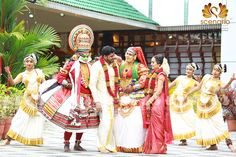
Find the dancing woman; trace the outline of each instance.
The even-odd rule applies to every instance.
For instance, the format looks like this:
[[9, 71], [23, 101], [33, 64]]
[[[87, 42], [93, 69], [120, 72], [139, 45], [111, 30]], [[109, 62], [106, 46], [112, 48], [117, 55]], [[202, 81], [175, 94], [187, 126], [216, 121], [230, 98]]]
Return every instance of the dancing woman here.
[[188, 92], [186, 94], [185, 101], [190, 94], [198, 90], [200, 90], [200, 98], [198, 99], [197, 106], [196, 132], [197, 145], [198, 144], [204, 146], [211, 146], [206, 149], [209, 150], [218, 150], [217, 145], [220, 141], [225, 140], [227, 145], [231, 151], [235, 151], [232, 142], [229, 138], [229, 134], [228, 129], [223, 120], [222, 110], [222, 106], [219, 100], [218, 99], [217, 92], [218, 92], [222, 89], [229, 87], [231, 83], [235, 80], [236, 80], [235, 74], [234, 74], [226, 85], [223, 85], [222, 81], [220, 80], [220, 76], [222, 72], [226, 72], [226, 66], [222, 66], [222, 64], [216, 64], [213, 69], [211, 76], [210, 74], [206, 74], [203, 78], [199, 85], [195, 87]]
[[193, 105], [195, 103], [192, 95], [188, 97], [188, 98], [187, 102], [183, 103], [185, 94], [193, 88], [193, 87], [198, 85], [198, 82], [195, 80], [193, 78], [194, 71], [199, 69], [198, 65], [194, 63], [189, 63], [186, 67], [186, 73], [185, 77], [184, 75], [179, 76], [169, 85], [169, 89], [170, 89], [175, 86], [175, 89], [173, 93], [170, 97], [170, 111], [172, 126], [174, 138], [174, 140], [180, 140], [181, 143], [178, 145], [183, 146], [187, 145], [187, 139], [191, 138], [195, 136], [195, 121], [196, 117], [194, 112]]
[[7, 138], [3, 143], [3, 145], [7, 145], [10, 144], [11, 140], [15, 140], [23, 144], [28, 145], [39, 145], [43, 144], [42, 131], [43, 133], [43, 119], [37, 110], [37, 104], [39, 96], [38, 94], [39, 86], [45, 79], [42, 70], [34, 68], [37, 63], [37, 58], [35, 54], [30, 54], [25, 57], [24, 60], [25, 71], [17, 75], [17, 76], [14, 80], [12, 77], [9, 67], [5, 67], [5, 70], [8, 75], [9, 80], [11, 85], [13, 85], [17, 84], [21, 82], [25, 85], [25, 91], [22, 99], [20, 103], [20, 106], [15, 116], [13, 117], [11, 125], [9, 130], [7, 134]]

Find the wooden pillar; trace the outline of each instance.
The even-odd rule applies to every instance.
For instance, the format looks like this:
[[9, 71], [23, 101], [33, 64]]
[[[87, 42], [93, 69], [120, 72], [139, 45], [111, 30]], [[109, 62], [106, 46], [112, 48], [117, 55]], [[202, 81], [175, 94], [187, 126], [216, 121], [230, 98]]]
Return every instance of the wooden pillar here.
[[98, 41], [99, 43], [98, 33], [94, 33], [94, 45], [93, 43], [94, 50], [93, 54], [94, 53], [93, 55], [97, 55], [98, 53]]
[[175, 51], [178, 62], [178, 75], [182, 74], [181, 73], [181, 62], [179, 48], [178, 41], [177, 39], [175, 47]]
[[204, 55], [202, 49], [202, 45], [201, 40], [199, 46], [199, 51], [201, 59], [202, 65], [201, 72], [202, 70], [202, 75], [206, 74], [205, 73], [205, 62]]
[[212, 57], [213, 59], [214, 64], [218, 63], [217, 62], [217, 60], [216, 53], [214, 47], [214, 41], [213, 39], [211, 46]]
[[191, 64], [192, 61], [193, 63], [192, 53], [190, 49], [190, 42], [188, 42], [187, 47], [187, 53]]
[[157, 38], [156, 35], [157, 37], [156, 33], [153, 33], [153, 36], [152, 36], [154, 44], [153, 49], [153, 55], [156, 55], [157, 53], [157, 52], [156, 48], [157, 50], [156, 45], [157, 47], [156, 43], [157, 41], [156, 38]]
[[164, 44], [164, 46], [163, 50], [164, 54], [167, 59], [169, 58], [169, 54], [167, 50], [167, 39]]

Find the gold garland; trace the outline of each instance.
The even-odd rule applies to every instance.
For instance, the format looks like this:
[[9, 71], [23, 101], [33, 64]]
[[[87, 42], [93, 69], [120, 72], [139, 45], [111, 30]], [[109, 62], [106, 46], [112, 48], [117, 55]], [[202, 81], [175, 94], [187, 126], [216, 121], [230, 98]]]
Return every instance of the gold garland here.
[[108, 70], [108, 68], [103, 57], [100, 57], [100, 62], [102, 65], [102, 66], [104, 73], [105, 77], [106, 85], [108, 92], [110, 95], [111, 96], [113, 97], [114, 108], [116, 108], [117, 109], [119, 105], [118, 96], [118, 91], [120, 83], [119, 76], [118, 65], [115, 63], [112, 64], [113, 69], [115, 74], [115, 88], [113, 92], [110, 86], [110, 80]]
[[[119, 112], [122, 117], [126, 117], [129, 116], [138, 104], [137, 101], [133, 101], [135, 102], [124, 105], [120, 105], [120, 107]], [[125, 111], [126, 110], [128, 111]]]
[[163, 72], [163, 69], [161, 68], [159, 69], [151, 71], [153, 72], [149, 74], [145, 82], [145, 93], [146, 95], [151, 94], [153, 94], [154, 90], [157, 77], [159, 73]]

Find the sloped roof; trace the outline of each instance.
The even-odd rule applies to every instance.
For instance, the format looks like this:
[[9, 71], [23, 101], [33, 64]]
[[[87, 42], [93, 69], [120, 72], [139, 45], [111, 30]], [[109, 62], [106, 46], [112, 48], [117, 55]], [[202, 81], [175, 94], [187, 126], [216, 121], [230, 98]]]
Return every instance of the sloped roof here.
[[123, 0], [49, 0], [49, 1], [78, 8], [92, 11], [105, 14], [114, 16], [121, 17], [128, 19], [144, 22], [145, 23], [154, 24], [158, 25], [158, 23], [147, 17], [141, 13], [132, 6]]
[[188, 31], [203, 30], [221, 30], [222, 26], [221, 24], [211, 24], [207, 25], [191, 25], [175, 26], [162, 26], [158, 27], [158, 30], [161, 31]]

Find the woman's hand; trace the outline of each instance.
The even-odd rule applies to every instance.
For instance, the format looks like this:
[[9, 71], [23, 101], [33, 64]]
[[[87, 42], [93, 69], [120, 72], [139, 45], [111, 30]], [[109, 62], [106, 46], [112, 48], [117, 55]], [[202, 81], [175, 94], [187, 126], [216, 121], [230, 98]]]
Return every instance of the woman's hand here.
[[186, 103], [187, 101], [187, 95], [185, 95], [183, 101], [183, 103]]
[[146, 103], [146, 109], [149, 110], [152, 108], [150, 107], [151, 105], [151, 101], [149, 99]]
[[130, 93], [134, 91], [134, 87], [130, 85], [128, 85], [125, 89], [124, 87], [124, 92], [129, 94]]
[[101, 112], [102, 110], [101, 103], [99, 102], [97, 102], [95, 103], [96, 109], [97, 112]]
[[232, 82], [234, 80], [236, 80], [235, 74], [234, 72], [231, 78]]
[[9, 74], [11, 74], [10, 69], [7, 65], [5, 68], [4, 68], [6, 73]]

